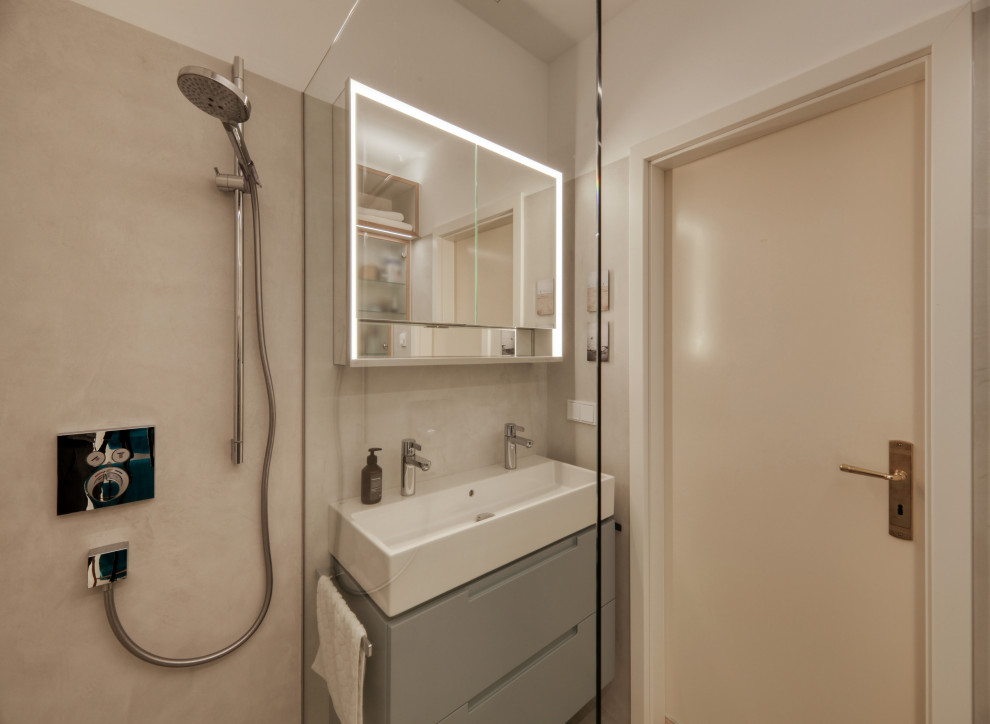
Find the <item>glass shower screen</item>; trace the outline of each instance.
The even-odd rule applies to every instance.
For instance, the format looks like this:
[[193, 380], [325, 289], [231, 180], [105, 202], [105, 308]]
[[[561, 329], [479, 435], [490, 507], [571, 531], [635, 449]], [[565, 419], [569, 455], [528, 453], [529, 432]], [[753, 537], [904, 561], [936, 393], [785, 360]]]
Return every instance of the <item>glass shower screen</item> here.
[[[628, 665], [616, 666], [617, 631], [629, 628], [617, 606], [615, 492], [628, 450], [607, 451], [599, 465], [599, 423], [622, 414], [623, 404], [599, 407], [599, 378], [619, 369], [605, 334], [620, 303], [612, 288], [609, 303], [593, 279], [609, 277], [598, 265], [595, 76], [585, 60], [595, 49], [595, 2], [551, 16], [541, 3], [495, 3], [472, 0], [361, 0], [341, 11], [333, 42], [304, 94], [306, 215], [305, 370], [304, 722], [335, 722], [358, 705], [367, 724], [537, 721], [546, 724], [593, 722], [628, 699]], [[355, 82], [533, 161], [523, 175], [507, 156], [433, 128], [391, 135], [385, 121], [363, 130], [348, 112], [345, 90]], [[345, 647], [364, 686], [360, 699], [330, 670], [341, 645]], [[334, 348], [354, 344], [377, 365], [334, 364]], [[340, 300], [356, 299], [365, 324], [351, 329]], [[491, 359], [458, 359], [454, 350], [480, 344]], [[562, 254], [530, 241], [556, 232], [562, 235]], [[561, 350], [554, 361], [530, 361], [519, 351], [528, 345], [534, 359]], [[380, 474], [381, 497], [369, 491], [367, 480]], [[374, 448], [380, 473], [368, 461]], [[430, 345], [433, 358], [416, 353]]]

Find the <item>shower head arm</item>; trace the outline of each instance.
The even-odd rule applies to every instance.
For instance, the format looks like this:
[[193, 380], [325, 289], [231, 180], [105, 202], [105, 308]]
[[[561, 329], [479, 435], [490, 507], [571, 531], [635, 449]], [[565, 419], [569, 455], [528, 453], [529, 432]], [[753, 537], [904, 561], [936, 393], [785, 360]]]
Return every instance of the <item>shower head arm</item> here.
[[222, 122], [240, 165], [245, 175], [250, 175], [258, 187], [261, 187], [260, 178], [254, 163], [251, 159], [239, 128], [235, 125], [226, 122]]

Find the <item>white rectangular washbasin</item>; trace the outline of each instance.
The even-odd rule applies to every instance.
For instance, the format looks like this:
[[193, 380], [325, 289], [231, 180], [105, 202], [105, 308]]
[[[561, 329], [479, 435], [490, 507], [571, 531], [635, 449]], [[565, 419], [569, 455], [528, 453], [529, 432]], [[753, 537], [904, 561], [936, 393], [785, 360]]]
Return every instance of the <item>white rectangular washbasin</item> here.
[[[596, 472], [538, 456], [520, 457], [517, 470], [507, 470], [498, 465], [418, 482], [416, 495], [403, 498], [396, 489], [387, 491], [379, 504], [365, 505], [356, 497], [331, 506], [331, 552], [388, 617], [396, 615], [595, 523], [596, 503]], [[614, 476], [602, 474], [602, 521], [612, 516], [614, 509]]]

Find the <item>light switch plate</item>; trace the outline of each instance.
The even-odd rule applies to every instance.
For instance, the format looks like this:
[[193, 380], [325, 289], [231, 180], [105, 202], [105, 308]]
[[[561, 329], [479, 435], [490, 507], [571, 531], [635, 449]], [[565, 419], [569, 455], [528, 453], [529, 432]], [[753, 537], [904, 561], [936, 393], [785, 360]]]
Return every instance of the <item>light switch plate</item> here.
[[592, 402], [567, 400], [567, 419], [571, 421], [580, 422], [591, 425], [597, 425], [596, 404]]

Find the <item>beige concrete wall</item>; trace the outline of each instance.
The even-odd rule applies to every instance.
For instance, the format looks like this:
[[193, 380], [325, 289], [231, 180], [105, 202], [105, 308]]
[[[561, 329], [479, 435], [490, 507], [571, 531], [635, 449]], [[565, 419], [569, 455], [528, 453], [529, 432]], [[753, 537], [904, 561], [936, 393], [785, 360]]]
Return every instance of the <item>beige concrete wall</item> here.
[[[0, 536], [5, 584], [0, 600], [0, 722], [291, 722], [299, 719], [301, 609], [302, 197], [300, 94], [248, 73], [247, 84], [255, 111], [245, 133], [262, 178], [268, 344], [280, 409], [272, 476], [271, 524], [276, 589], [269, 615], [257, 635], [240, 650], [212, 666], [170, 671], [138, 661], [117, 644], [105, 620], [102, 596], [85, 588], [85, 555], [90, 547], [127, 538], [131, 543], [130, 576], [118, 589], [119, 616], [138, 643], [158, 653], [181, 657], [213, 651], [241, 635], [255, 617], [264, 589], [259, 528], [259, 481], [267, 418], [251, 310], [248, 315], [246, 462], [238, 468], [229, 463], [232, 394], [233, 230], [231, 199], [213, 188], [213, 165], [232, 171], [231, 149], [219, 123], [192, 107], [175, 88], [177, 69], [190, 63], [227, 71], [231, 59], [214, 59], [64, 0], [1, 0], [0, 5], [0, 250], [0, 455], [6, 461], [8, 486], [0, 514]], [[138, 424], [157, 426], [156, 498], [150, 502], [60, 517], [55, 513], [55, 441], [57, 433]]]

